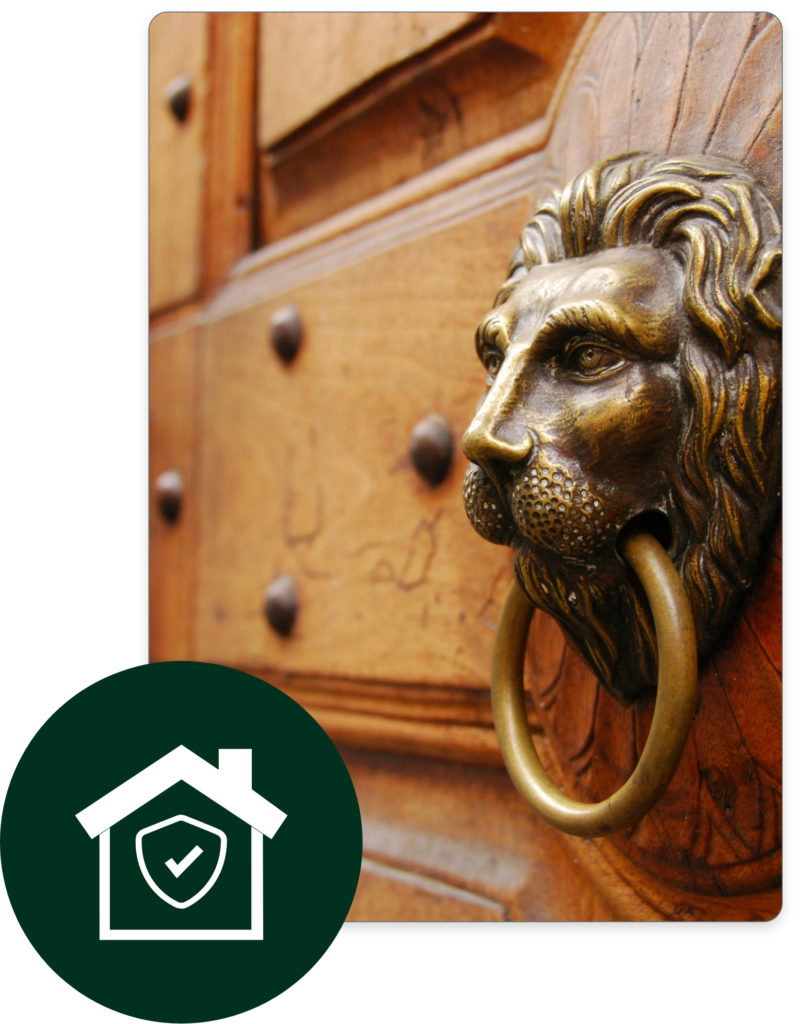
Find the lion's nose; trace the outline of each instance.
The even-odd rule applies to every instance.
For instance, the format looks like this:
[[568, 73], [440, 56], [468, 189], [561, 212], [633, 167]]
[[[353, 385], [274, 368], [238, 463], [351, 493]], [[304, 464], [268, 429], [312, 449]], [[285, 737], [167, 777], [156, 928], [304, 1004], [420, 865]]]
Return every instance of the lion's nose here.
[[[462, 444], [463, 450], [468, 459], [479, 466], [486, 474], [501, 498], [505, 495], [504, 478], [509, 467], [526, 461], [534, 447], [534, 439], [527, 430], [517, 441], [499, 436], [498, 430], [479, 412], [463, 437]], [[505, 423], [506, 433], [511, 425]]]
[[520, 348], [506, 354], [499, 376], [480, 401], [473, 419], [462, 440], [463, 451], [469, 460], [478, 465], [489, 475], [499, 492], [503, 492], [502, 481], [509, 468], [524, 462], [529, 458], [538, 441], [526, 421], [527, 417], [520, 402], [520, 378], [524, 374], [527, 350]]
[[462, 444], [466, 458], [488, 470], [492, 463], [498, 462], [515, 463], [522, 462], [530, 456], [534, 445], [534, 440], [529, 430], [525, 430], [523, 436], [517, 441], [510, 441], [498, 436], [497, 430], [493, 429], [493, 425], [481, 422], [481, 418], [477, 415], [467, 429]]

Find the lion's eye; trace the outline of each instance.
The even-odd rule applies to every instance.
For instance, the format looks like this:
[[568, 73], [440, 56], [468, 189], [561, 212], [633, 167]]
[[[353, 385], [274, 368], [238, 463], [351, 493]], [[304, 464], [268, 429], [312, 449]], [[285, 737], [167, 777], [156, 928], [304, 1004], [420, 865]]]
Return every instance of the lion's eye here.
[[489, 378], [495, 378], [503, 362], [503, 354], [495, 349], [489, 349], [484, 354], [483, 361]]
[[610, 350], [595, 344], [585, 344], [574, 348], [569, 354], [566, 361], [566, 365], [568, 369], [583, 376], [589, 377], [596, 376], [611, 368], [619, 365], [622, 361], [618, 355]]

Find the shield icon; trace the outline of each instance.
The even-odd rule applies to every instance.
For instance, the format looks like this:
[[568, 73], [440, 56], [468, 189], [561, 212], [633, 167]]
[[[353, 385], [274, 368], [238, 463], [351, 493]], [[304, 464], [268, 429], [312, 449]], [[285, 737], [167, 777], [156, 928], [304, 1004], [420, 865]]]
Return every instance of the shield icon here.
[[217, 880], [224, 864], [227, 848], [227, 836], [223, 831], [185, 815], [177, 815], [140, 830], [135, 837], [136, 855], [142, 875], [150, 888], [165, 902], [178, 909], [184, 909], [196, 903], [209, 892]]

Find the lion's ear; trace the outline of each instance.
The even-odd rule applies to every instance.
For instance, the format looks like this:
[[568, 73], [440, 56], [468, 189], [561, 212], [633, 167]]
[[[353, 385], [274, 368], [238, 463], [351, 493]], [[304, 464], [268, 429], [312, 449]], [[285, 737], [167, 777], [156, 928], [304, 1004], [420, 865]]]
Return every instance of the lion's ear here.
[[748, 304], [760, 323], [770, 330], [779, 330], [782, 325], [782, 246], [777, 246], [763, 250], [749, 283], [746, 296]]

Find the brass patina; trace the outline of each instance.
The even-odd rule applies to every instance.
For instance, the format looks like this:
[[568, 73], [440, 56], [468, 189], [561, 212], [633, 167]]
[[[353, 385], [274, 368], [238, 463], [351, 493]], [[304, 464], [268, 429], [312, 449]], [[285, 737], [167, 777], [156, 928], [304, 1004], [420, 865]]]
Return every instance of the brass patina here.
[[527, 633], [534, 608], [516, 584], [512, 584], [502, 610], [494, 650], [492, 676], [492, 703], [493, 717], [504, 762], [514, 784], [526, 801], [545, 821], [567, 833], [583, 837], [603, 837], [632, 826], [653, 807], [668, 786], [681, 759], [697, 705], [697, 649], [690, 605], [675, 566], [657, 540], [647, 532], [632, 528], [625, 531], [620, 541], [620, 549], [644, 588], [653, 615], [659, 652], [658, 685], [652, 724], [642, 755], [631, 776], [614, 794], [592, 805], [570, 799], [549, 779], [534, 748], [527, 722], [523, 678]]
[[757, 571], [764, 535], [774, 518], [779, 498], [780, 440], [781, 223], [776, 206], [747, 170], [730, 162], [705, 156], [667, 159], [649, 154], [627, 154], [596, 165], [543, 202], [523, 231], [495, 306], [477, 329], [477, 351], [487, 371], [487, 389], [462, 443], [471, 465], [464, 484], [465, 507], [475, 529], [486, 539], [515, 548], [515, 580], [530, 601], [556, 618], [568, 638], [612, 694], [627, 703], [658, 680], [655, 627], [641, 583], [620, 554], [618, 540], [632, 520], [655, 522], [686, 592], [701, 655], [710, 650]]

